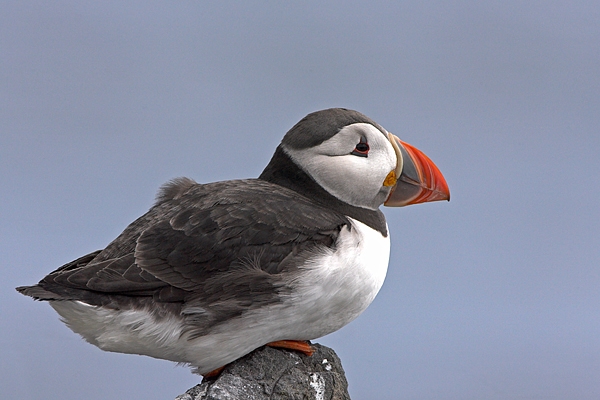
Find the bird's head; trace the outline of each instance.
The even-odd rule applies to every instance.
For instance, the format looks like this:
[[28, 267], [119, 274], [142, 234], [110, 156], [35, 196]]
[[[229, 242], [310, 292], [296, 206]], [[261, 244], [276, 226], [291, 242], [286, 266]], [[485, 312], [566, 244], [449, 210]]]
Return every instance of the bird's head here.
[[329, 109], [310, 114], [295, 125], [285, 136], [280, 147], [299, 167], [331, 195], [351, 205], [364, 208], [375, 209], [382, 205], [395, 207], [441, 200], [449, 200], [450, 196], [448, 186], [439, 169], [423, 152], [401, 140], [367, 117], [355, 111], [343, 109]]

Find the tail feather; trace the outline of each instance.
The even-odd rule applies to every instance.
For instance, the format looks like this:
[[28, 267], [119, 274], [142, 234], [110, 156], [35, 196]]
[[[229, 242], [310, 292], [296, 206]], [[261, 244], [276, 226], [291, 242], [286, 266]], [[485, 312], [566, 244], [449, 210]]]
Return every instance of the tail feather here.
[[25, 286], [17, 287], [16, 290], [20, 293], [24, 295], [29, 296], [37, 300], [43, 301], [58, 300], [66, 300], [68, 299], [56, 293], [51, 292], [43, 288], [38, 285], [31, 286]]

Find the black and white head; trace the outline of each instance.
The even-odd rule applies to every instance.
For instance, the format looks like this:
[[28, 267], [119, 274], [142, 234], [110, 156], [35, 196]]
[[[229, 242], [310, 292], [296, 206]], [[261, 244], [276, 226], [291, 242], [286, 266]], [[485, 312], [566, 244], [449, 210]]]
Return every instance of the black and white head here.
[[[296, 124], [284, 137], [278, 149], [328, 193], [343, 202], [361, 208], [376, 210], [383, 204], [390, 206], [401, 206], [423, 202], [449, 199], [448, 187], [440, 171], [422, 152], [402, 141], [366, 116], [356, 111], [338, 108], [334, 108], [311, 113]], [[261, 178], [278, 173], [273, 170], [276, 166], [278, 158], [276, 154]]]

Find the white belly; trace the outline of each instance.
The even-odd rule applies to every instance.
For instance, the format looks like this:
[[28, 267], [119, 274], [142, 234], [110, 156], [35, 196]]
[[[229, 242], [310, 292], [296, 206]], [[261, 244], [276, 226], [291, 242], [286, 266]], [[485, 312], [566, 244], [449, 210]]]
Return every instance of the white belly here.
[[197, 373], [205, 373], [228, 363], [271, 341], [290, 339], [308, 340], [317, 338], [338, 330], [361, 314], [373, 300], [381, 287], [387, 271], [390, 249], [390, 239], [358, 221], [352, 220], [352, 230], [343, 229], [338, 239], [336, 250], [328, 250], [311, 258], [294, 280], [292, 293], [281, 302], [246, 313], [241, 317], [220, 325], [205, 336], [192, 339], [184, 332], [184, 319], [179, 315], [174, 314], [155, 319], [148, 310], [113, 310], [70, 301], [55, 301], [50, 303], [70, 328], [91, 343], [106, 351], [140, 354], [192, 365]]

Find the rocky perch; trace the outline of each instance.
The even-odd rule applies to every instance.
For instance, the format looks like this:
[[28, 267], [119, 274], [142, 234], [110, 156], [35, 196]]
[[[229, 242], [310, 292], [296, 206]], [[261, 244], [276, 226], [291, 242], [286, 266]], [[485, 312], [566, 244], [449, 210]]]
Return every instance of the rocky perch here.
[[174, 400], [230, 400], [236, 399], [255, 400], [313, 399], [318, 400], [351, 400], [347, 390], [348, 384], [339, 358], [332, 349], [318, 344], [312, 344], [315, 351], [311, 357], [292, 351], [267, 347], [262, 347], [228, 365], [218, 377], [213, 379], [205, 379], [200, 383]]

